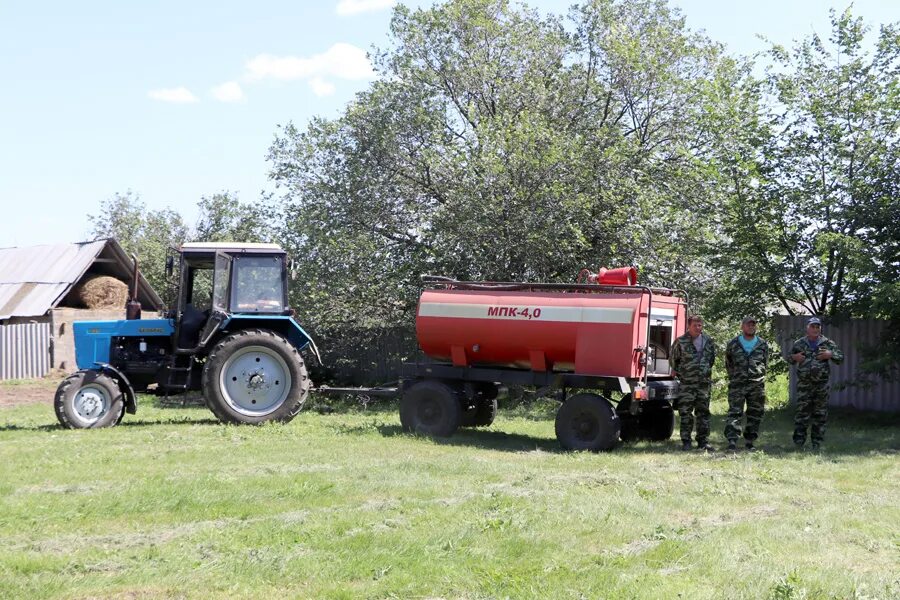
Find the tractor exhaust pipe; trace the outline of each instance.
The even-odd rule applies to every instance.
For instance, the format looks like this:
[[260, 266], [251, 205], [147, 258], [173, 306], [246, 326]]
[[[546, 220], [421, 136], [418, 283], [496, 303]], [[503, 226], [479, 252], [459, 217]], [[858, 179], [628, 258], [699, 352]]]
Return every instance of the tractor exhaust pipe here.
[[141, 305], [138, 299], [138, 285], [139, 275], [138, 260], [135, 254], [131, 255], [133, 262], [133, 273], [130, 297], [126, 305], [126, 320], [137, 320], [141, 319]]

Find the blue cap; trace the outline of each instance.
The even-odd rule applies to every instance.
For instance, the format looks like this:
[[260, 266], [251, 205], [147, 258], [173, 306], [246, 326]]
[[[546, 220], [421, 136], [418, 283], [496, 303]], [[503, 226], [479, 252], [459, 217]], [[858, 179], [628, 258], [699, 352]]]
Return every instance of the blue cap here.
[[821, 320], [817, 317], [812, 317], [808, 320], [807, 325], [820, 325], [821, 327]]

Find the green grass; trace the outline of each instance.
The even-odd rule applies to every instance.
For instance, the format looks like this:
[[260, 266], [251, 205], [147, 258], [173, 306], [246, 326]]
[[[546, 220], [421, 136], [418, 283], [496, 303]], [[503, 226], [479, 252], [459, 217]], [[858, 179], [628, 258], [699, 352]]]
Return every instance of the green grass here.
[[[287, 426], [239, 427], [218, 425], [204, 408], [161, 408], [144, 396], [138, 412], [113, 429], [86, 431], [59, 430], [49, 404], [0, 408], [0, 598], [274, 598], [900, 598], [900, 483], [898, 417], [834, 411], [822, 455], [792, 451], [789, 412], [774, 409], [763, 422], [762, 453], [730, 456], [679, 452], [677, 441], [631, 444], [603, 454], [559, 452], [553, 433], [552, 404], [503, 411], [494, 426], [439, 442], [402, 434], [393, 405], [323, 414], [305, 412]], [[723, 405], [715, 404], [714, 442], [721, 443]]]

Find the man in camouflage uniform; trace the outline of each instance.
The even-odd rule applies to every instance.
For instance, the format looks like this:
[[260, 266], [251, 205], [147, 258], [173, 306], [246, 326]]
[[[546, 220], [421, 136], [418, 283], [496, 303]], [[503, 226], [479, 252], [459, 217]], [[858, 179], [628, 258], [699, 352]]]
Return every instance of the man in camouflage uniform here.
[[807, 335], [795, 341], [790, 352], [790, 360], [797, 365], [797, 391], [796, 396], [797, 406], [793, 439], [798, 448], [802, 448], [806, 441], [807, 429], [811, 422], [810, 434], [813, 450], [818, 450], [823, 440], [827, 418], [827, 404], [829, 389], [829, 363], [839, 364], [843, 359], [843, 354], [834, 342], [821, 334], [821, 320], [813, 316], [807, 323]]
[[679, 382], [679, 390], [676, 404], [680, 417], [680, 433], [684, 451], [691, 450], [691, 434], [696, 420], [696, 438], [698, 449], [708, 451], [715, 450], [708, 442], [710, 427], [710, 395], [712, 367], [715, 361], [715, 346], [713, 340], [703, 332], [703, 319], [695, 314], [688, 319], [688, 331], [674, 342], [670, 355], [673, 371]]
[[[756, 335], [756, 320], [752, 317], [744, 317], [741, 324], [742, 333], [734, 338], [727, 344], [725, 352], [725, 363], [729, 379], [728, 390], [729, 408], [726, 421], [725, 436], [728, 441], [728, 451], [736, 450], [737, 441], [743, 433], [748, 451], [755, 451], [754, 443], [758, 436], [765, 405], [765, 378], [769, 356], [769, 345]], [[746, 404], [746, 427], [741, 428]]]

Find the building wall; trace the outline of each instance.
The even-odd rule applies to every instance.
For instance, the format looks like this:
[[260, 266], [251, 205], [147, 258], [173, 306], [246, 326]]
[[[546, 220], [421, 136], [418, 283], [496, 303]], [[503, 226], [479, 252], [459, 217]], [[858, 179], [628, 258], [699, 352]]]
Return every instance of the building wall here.
[[37, 378], [47, 375], [50, 370], [51, 361], [50, 346], [50, 334], [51, 326], [48, 316], [34, 318], [12, 318], [0, 323], [0, 380]]
[[74, 334], [72, 324], [77, 321], [121, 320], [125, 318], [125, 309], [101, 309], [95, 310], [64, 307], [51, 310], [49, 315], [52, 338], [52, 368], [59, 369], [68, 372], [74, 372], [77, 368], [75, 358], [75, 349]]
[[[836, 325], [826, 323], [823, 327], [823, 335], [833, 340], [845, 354], [844, 361], [839, 365], [830, 365], [830, 381], [832, 389], [828, 403], [833, 406], [850, 407], [862, 410], [887, 411], [895, 412], [900, 411], [900, 381], [890, 382], [875, 380], [871, 387], [860, 385], [847, 385], [855, 380], [858, 374], [859, 365], [862, 359], [861, 348], [878, 346], [881, 333], [887, 325], [886, 321], [853, 319]], [[786, 356], [795, 340], [805, 335], [808, 316], [777, 316], [774, 321], [782, 356]], [[794, 402], [796, 390], [796, 380], [795, 369], [791, 369], [790, 382], [790, 399]]]

